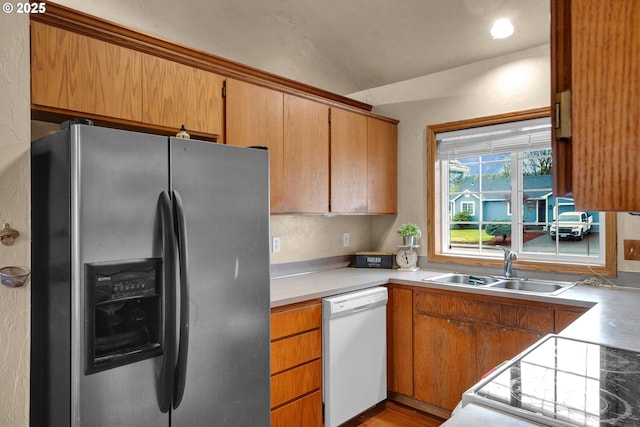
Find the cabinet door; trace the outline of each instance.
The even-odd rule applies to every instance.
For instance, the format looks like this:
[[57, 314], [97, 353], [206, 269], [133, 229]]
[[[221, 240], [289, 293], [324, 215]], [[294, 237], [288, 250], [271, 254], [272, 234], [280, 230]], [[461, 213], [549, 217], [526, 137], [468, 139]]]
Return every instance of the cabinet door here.
[[65, 30], [31, 21], [31, 100], [34, 105], [102, 116], [142, 122], [141, 53]]
[[294, 213], [325, 213], [329, 211], [329, 127], [328, 118], [329, 110], [328, 106], [323, 104], [291, 95], [284, 94], [284, 185], [283, 206], [285, 212]]
[[142, 63], [143, 77], [143, 122], [168, 128], [179, 129], [183, 123], [189, 131], [199, 132], [211, 135], [217, 135], [220, 143], [223, 139], [223, 105], [222, 94], [223, 78], [215, 74], [171, 61], [149, 55], [143, 55]]
[[397, 213], [397, 125], [383, 120], [368, 117], [368, 209], [369, 213], [392, 214]]
[[477, 380], [501, 363], [512, 358], [540, 339], [543, 334], [500, 326], [478, 325], [477, 328], [478, 337], [477, 346]]
[[389, 286], [389, 301], [387, 307], [388, 324], [387, 335], [387, 344], [388, 364], [387, 368], [388, 390], [408, 396], [413, 396], [413, 317], [412, 313], [413, 301], [413, 291]]
[[226, 143], [230, 145], [245, 146], [268, 146], [270, 161], [270, 183], [271, 213], [283, 213], [282, 199], [283, 194], [283, 93], [262, 87], [232, 79], [226, 79]]
[[367, 117], [359, 114], [336, 108], [331, 108], [331, 148], [330, 152], [331, 158], [331, 211], [341, 213], [366, 213], [368, 209], [368, 197], [367, 186], [368, 182], [367, 149]]
[[461, 399], [462, 393], [474, 384], [477, 380], [476, 347], [476, 328], [474, 324], [425, 315], [418, 314], [414, 316], [414, 397], [420, 400], [451, 411]]
[[[552, 5], [553, 31], [552, 35], [553, 59], [552, 65], [553, 91], [571, 89], [571, 148], [564, 154], [572, 156], [572, 186], [563, 190], [572, 190], [576, 209], [602, 211], [640, 211], [640, 196], [637, 190], [637, 183], [640, 179], [640, 170], [637, 165], [640, 154], [638, 142], [640, 138], [640, 103], [638, 99], [640, 91], [640, 33], [637, 28], [640, 21], [640, 2], [634, 0], [605, 2], [597, 0], [553, 0]], [[563, 173], [564, 159], [554, 158], [554, 175]], [[554, 150], [565, 143], [556, 141]]]

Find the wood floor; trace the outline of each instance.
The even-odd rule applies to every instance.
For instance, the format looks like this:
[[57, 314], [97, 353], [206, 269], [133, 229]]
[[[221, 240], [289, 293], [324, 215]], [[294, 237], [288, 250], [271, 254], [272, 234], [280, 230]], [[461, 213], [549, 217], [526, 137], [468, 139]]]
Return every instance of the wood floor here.
[[366, 412], [341, 425], [340, 427], [438, 427], [446, 420], [419, 411], [401, 404], [389, 401], [385, 401]]

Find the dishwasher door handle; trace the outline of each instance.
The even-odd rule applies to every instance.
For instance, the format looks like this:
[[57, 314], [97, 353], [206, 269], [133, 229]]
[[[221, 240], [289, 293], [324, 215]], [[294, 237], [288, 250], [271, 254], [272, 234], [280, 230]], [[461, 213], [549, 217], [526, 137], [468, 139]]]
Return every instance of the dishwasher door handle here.
[[370, 306], [370, 304], [365, 304], [367, 305], [360, 306], [353, 309], [352, 308], [352, 313], [356, 313], [358, 312], [367, 310]]

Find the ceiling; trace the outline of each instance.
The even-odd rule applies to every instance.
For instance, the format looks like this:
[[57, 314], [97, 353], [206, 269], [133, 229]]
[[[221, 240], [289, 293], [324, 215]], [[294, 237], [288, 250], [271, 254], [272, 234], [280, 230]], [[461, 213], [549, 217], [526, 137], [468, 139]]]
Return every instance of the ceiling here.
[[[56, 0], [61, 4], [155, 35], [193, 47], [228, 59], [344, 95], [371, 88], [405, 80], [549, 43], [549, 0], [180, 0], [107, 0], [96, 2], [81, 0]], [[499, 17], [511, 18], [516, 27], [516, 34], [507, 40], [493, 40], [489, 33], [492, 22]]]

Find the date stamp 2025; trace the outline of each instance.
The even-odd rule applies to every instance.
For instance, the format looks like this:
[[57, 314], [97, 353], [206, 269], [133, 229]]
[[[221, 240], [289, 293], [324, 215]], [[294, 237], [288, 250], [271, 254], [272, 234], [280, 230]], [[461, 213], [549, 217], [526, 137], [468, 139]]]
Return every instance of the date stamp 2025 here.
[[11, 13], [22, 14], [42, 14], [46, 12], [46, 3], [42, 2], [30, 2], [24, 3], [20, 2], [16, 3], [6, 2], [2, 4], [2, 11], [7, 14], [13, 14]]

